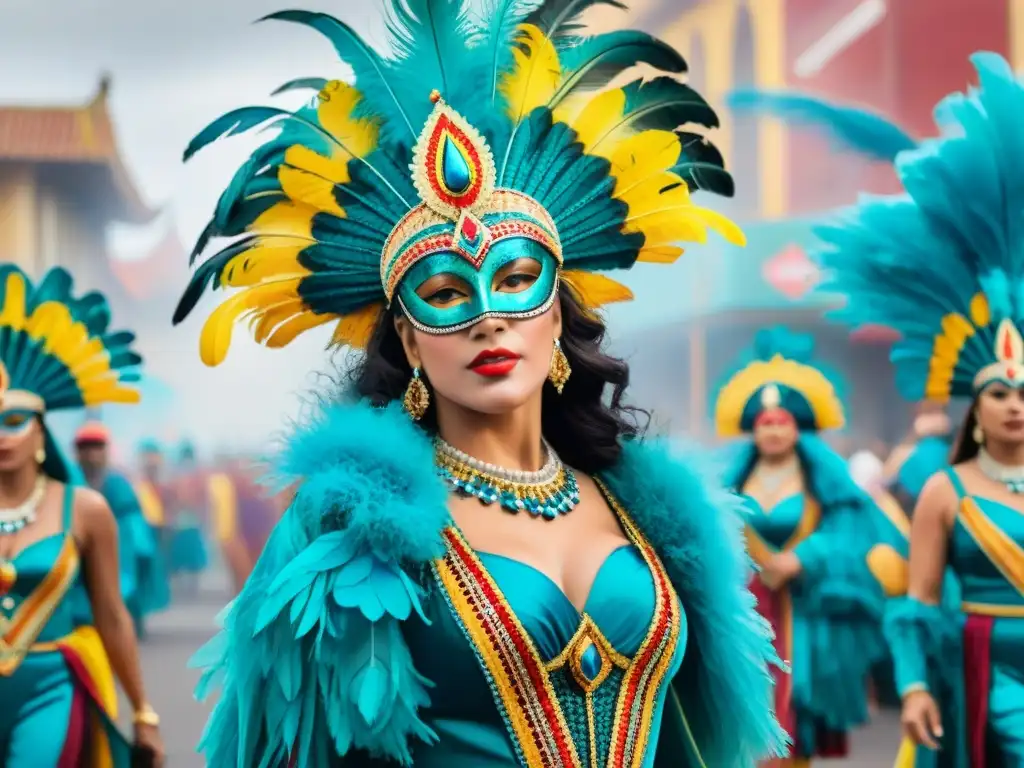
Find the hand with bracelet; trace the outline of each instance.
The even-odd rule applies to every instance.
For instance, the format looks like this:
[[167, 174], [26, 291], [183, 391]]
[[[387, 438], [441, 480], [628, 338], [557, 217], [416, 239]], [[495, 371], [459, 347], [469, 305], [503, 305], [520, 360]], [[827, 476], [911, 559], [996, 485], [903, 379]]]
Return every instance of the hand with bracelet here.
[[152, 755], [152, 768], [161, 768], [164, 763], [165, 754], [163, 742], [159, 730], [160, 718], [154, 709], [148, 704], [144, 704], [136, 709], [133, 719], [134, 735], [134, 742], [136, 749], [144, 750]]
[[902, 695], [901, 725], [904, 735], [915, 743], [935, 750], [939, 748], [938, 740], [944, 735], [938, 705], [925, 686], [910, 686]]

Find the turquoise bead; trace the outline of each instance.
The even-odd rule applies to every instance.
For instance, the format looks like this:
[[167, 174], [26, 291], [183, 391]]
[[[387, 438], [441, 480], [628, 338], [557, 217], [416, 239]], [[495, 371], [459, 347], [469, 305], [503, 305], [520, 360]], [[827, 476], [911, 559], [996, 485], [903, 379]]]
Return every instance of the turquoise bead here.
[[444, 182], [448, 189], [457, 194], [463, 193], [469, 188], [472, 178], [469, 165], [459, 149], [446, 135], [442, 143], [442, 172]]

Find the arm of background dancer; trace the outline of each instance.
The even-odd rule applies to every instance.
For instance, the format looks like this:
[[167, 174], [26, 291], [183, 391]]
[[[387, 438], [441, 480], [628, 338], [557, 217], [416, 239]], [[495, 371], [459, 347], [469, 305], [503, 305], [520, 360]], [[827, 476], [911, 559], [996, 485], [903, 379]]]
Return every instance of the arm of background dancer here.
[[883, 465], [883, 476], [887, 481], [891, 481], [897, 477], [902, 466], [912, 453], [914, 447], [912, 443], [905, 442], [898, 445], [893, 449], [886, 460]]
[[909, 595], [927, 605], [936, 605], [941, 601], [943, 579], [947, 563], [948, 540], [956, 506], [956, 495], [947, 477], [941, 473], [935, 475], [927, 481], [919, 498], [911, 523], [910, 552]]
[[115, 518], [102, 496], [88, 489], [77, 489], [75, 499], [75, 516], [83, 528], [83, 558], [85, 582], [90, 599], [95, 625], [114, 670], [135, 711], [139, 710], [147, 703], [143, 686], [137, 643], [132, 619], [123, 601], [120, 589], [118, 553], [118, 531]]

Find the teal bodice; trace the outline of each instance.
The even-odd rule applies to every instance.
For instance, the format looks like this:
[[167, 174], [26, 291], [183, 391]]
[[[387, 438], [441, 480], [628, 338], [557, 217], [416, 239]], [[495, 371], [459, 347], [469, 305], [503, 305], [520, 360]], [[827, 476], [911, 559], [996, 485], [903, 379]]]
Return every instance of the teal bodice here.
[[[8, 595], [0, 601], [1, 615], [10, 620], [29, 599], [40, 599], [45, 591], [42, 586], [63, 554], [67, 534], [61, 532], [32, 543], [18, 554], [12, 562], [16, 572], [16, 579]], [[36, 637], [36, 642], [51, 642], [66, 636], [75, 629], [73, 605], [74, 601], [70, 599], [60, 599]]]
[[[617, 653], [629, 660], [640, 650], [655, 612], [655, 591], [652, 575], [635, 545], [624, 545], [610, 554], [597, 573], [582, 614], [551, 579], [533, 567], [503, 556], [483, 553], [478, 555], [547, 665], [558, 658], [570, 645], [587, 616]], [[519, 765], [504, 723], [477, 658], [439, 590], [434, 590], [425, 608], [431, 625], [410, 621], [405, 633], [417, 670], [434, 683], [429, 708], [424, 711], [426, 722], [437, 732], [440, 740], [435, 746], [420, 746], [414, 755], [416, 768], [506, 768]], [[584, 694], [567, 675], [552, 674], [558, 700], [578, 747], [588, 744]], [[615, 704], [622, 675], [617, 668], [593, 694], [599, 761], [603, 766]], [[656, 704], [644, 767], [652, 765], [666, 692], [661, 690]], [[680, 666], [685, 648], [686, 629], [684, 616], [678, 647], [666, 679], [671, 679]], [[590, 766], [583, 748], [583, 764]]]
[[797, 493], [778, 502], [772, 509], [765, 511], [758, 504], [751, 508], [746, 520], [747, 524], [768, 544], [776, 549], [782, 549], [792, 538], [797, 531], [803, 518], [805, 507], [805, 498], [803, 493]]
[[[949, 546], [949, 562], [959, 579], [962, 591], [962, 600], [967, 603], [980, 603], [1002, 605], [1024, 605], [1024, 595], [1012, 585], [987, 555], [966, 527], [959, 515], [953, 530]], [[974, 497], [974, 501], [983, 514], [1006, 536], [1020, 547], [1024, 547], [1024, 513], [994, 500]]]

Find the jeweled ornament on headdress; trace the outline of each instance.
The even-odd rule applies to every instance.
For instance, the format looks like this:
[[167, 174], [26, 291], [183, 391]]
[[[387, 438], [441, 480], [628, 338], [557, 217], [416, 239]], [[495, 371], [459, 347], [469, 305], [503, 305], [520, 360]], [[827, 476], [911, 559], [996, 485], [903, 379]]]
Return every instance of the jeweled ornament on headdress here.
[[[198, 266], [174, 316], [177, 323], [190, 313], [207, 288], [237, 288], [211, 313], [200, 338], [202, 359], [213, 366], [225, 358], [235, 322], [246, 319], [258, 343], [280, 348], [308, 329], [332, 323], [334, 343], [364, 346], [383, 309], [395, 301], [414, 327], [429, 333], [454, 333], [487, 317], [528, 318], [549, 310], [564, 283], [585, 309], [632, 298], [628, 288], [601, 273], [631, 267], [637, 260], [668, 265], [682, 254], [681, 243], [705, 241], [709, 229], [740, 245], [744, 235], [729, 219], [692, 203], [698, 189], [731, 196], [734, 186], [718, 151], [698, 131], [719, 125], [716, 114], [698, 93], [677, 78], [687, 68], [676, 50], [643, 32], [625, 29], [588, 36], [578, 16], [588, 4], [567, 5], [561, 0], [504, 4], [482, 20], [470, 0], [387, 0], [389, 53], [377, 53], [343, 22], [320, 13], [287, 10], [267, 18], [302, 24], [325, 34], [355, 75], [352, 83], [305, 78], [281, 89], [317, 88], [322, 97], [295, 112], [269, 107], [245, 107], [224, 115], [198, 134], [185, 153], [187, 158], [217, 138], [276, 123], [277, 134], [258, 149], [232, 179], [196, 247], [197, 256], [214, 237], [233, 240]], [[448, 303], [429, 296], [430, 278], [450, 274], [460, 287], [460, 301]], [[526, 259], [532, 283], [522, 290], [501, 290], [500, 283]], [[613, 88], [611, 82], [640, 63], [657, 74]]]

